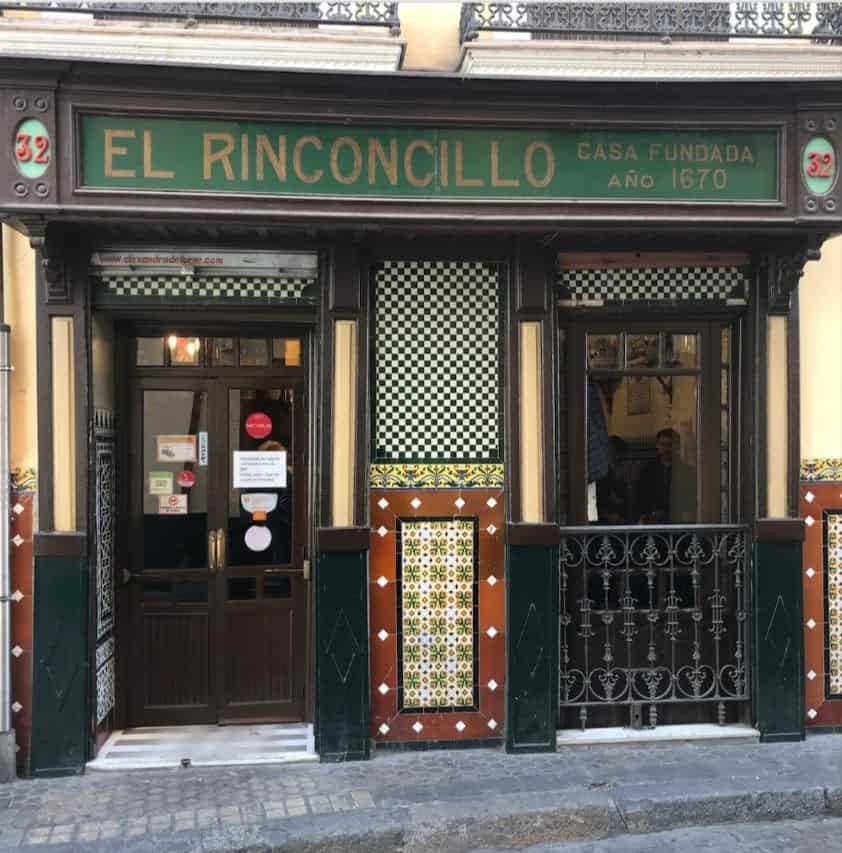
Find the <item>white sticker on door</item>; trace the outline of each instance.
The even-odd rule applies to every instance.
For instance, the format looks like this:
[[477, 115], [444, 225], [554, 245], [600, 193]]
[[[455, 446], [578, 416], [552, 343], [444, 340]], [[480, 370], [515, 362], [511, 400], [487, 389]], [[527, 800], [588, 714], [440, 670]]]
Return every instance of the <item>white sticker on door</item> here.
[[206, 467], [208, 464], [208, 435], [207, 431], [200, 431], [198, 434], [198, 462], [199, 466]]
[[233, 488], [285, 488], [287, 471], [286, 463], [287, 455], [286, 451], [233, 451]]
[[171, 494], [169, 495], [160, 495], [158, 498], [158, 513], [164, 515], [182, 515], [188, 513], [188, 496], [185, 494]]
[[255, 552], [259, 552], [267, 550], [270, 546], [272, 541], [272, 534], [268, 527], [256, 525], [252, 525], [246, 530], [244, 538], [245, 544], [248, 549]]

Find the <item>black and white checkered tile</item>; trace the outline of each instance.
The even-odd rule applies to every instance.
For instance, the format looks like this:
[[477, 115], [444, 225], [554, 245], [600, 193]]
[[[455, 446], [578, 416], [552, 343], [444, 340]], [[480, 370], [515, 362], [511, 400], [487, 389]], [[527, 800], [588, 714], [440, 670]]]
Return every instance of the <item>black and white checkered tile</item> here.
[[376, 271], [374, 461], [478, 461], [500, 459], [500, 305], [498, 269], [479, 262], [413, 261], [385, 261]]
[[738, 267], [687, 266], [683, 267], [627, 269], [579, 269], [561, 270], [559, 278], [559, 296], [563, 301], [582, 302], [673, 301], [721, 301], [734, 300], [745, 301], [747, 296], [747, 279], [743, 270]]
[[316, 297], [316, 279], [302, 277], [202, 276], [195, 277], [171, 275], [116, 275], [100, 277], [97, 281], [98, 292], [110, 298], [123, 298], [129, 300], [158, 299], [177, 299], [203, 301], [211, 301], [219, 299], [233, 299], [247, 301], [314, 301]]

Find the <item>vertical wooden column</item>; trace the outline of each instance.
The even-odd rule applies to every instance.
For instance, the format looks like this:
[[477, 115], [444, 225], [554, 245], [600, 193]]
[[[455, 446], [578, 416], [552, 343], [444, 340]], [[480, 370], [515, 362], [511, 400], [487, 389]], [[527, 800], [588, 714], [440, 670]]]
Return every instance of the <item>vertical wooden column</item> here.
[[31, 243], [36, 250], [38, 445], [38, 528], [34, 535], [34, 639], [31, 771], [35, 776], [79, 773], [88, 758], [91, 732], [89, 626], [91, 592], [87, 542], [88, 516], [89, 337], [87, 297], [87, 255], [77, 235], [50, 228], [49, 233], [41, 223], [27, 223]]
[[367, 588], [369, 533], [367, 522], [368, 395], [367, 268], [354, 248], [339, 247], [323, 254], [321, 261], [323, 288], [321, 323], [322, 355], [320, 375], [320, 492], [316, 570], [316, 678], [317, 682], [316, 745], [322, 761], [340, 761], [369, 758], [369, 724], [368, 609]]
[[799, 403], [798, 388], [797, 286], [805, 262], [816, 255], [807, 244], [776, 252], [761, 266], [755, 305], [756, 342], [754, 363], [757, 394], [755, 398], [757, 497], [753, 569], [753, 627], [754, 719], [764, 741], [801, 740], [804, 736], [803, 637], [802, 544], [805, 528], [798, 514]]
[[558, 687], [558, 537], [555, 426], [556, 421], [555, 376], [557, 334], [554, 314], [552, 257], [538, 245], [518, 244], [512, 268], [512, 287], [508, 303], [509, 366], [507, 479], [511, 485], [507, 529], [507, 676], [508, 692], [506, 747], [509, 752], [554, 751], [555, 745]]

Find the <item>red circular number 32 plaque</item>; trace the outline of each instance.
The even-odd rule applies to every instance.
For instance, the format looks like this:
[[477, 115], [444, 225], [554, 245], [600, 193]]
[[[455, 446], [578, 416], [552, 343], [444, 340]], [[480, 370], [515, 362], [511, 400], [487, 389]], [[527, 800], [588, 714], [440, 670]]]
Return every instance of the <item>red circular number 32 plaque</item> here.
[[263, 439], [270, 435], [273, 426], [271, 418], [266, 413], [260, 412], [254, 412], [248, 416], [245, 422], [245, 429], [248, 436], [254, 439]]

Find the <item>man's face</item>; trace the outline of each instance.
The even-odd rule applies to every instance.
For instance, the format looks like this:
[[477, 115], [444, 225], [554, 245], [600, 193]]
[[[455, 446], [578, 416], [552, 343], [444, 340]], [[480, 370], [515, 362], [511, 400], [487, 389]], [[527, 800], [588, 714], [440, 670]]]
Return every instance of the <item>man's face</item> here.
[[668, 436], [664, 435], [657, 438], [656, 443], [656, 447], [658, 454], [659, 461], [663, 464], [671, 464], [673, 457], [673, 439]]

